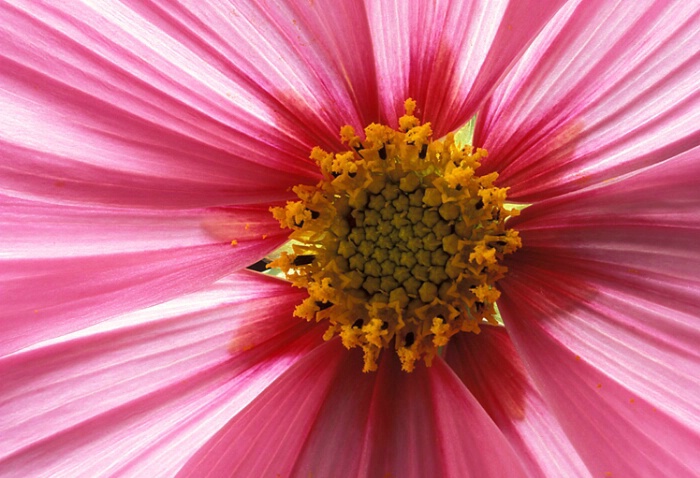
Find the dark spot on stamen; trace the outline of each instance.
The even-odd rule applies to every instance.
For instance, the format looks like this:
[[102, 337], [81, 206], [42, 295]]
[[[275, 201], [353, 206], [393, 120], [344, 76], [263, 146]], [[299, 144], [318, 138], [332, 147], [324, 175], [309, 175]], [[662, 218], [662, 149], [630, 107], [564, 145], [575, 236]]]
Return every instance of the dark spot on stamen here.
[[388, 322], [384, 321], [382, 324], [381, 329], [383, 330], [387, 330], [389, 325]]
[[361, 328], [363, 325], [363, 319], [357, 319], [352, 325], [353, 328]]
[[352, 214], [348, 214], [345, 218], [351, 230], [355, 228], [357, 225], [356, 219], [355, 218]]
[[499, 241], [490, 241], [487, 243], [490, 247], [499, 246], [506, 246], [507, 244], [507, 242], [502, 240], [497, 240]]
[[334, 305], [332, 302], [322, 301], [316, 301], [315, 303], [318, 307], [320, 311], [326, 310]]
[[378, 150], [378, 154], [381, 159], [384, 160], [387, 158], [387, 153], [386, 146], [384, 145]]
[[424, 159], [426, 158], [428, 149], [428, 145], [427, 144], [423, 144], [419, 153], [419, 157], [420, 159]]
[[316, 256], [314, 255], [301, 255], [297, 256], [293, 259], [292, 264], [296, 266], [301, 266], [310, 264], [314, 261]]
[[312, 219], [318, 219], [320, 216], [320, 212], [308, 209], [306, 209], [310, 211]]
[[477, 311], [481, 311], [484, 309], [485, 305], [483, 302], [479, 301], [477, 301], [476, 303], [475, 301], [475, 306], [477, 310]]
[[407, 347], [411, 347], [415, 341], [415, 337], [413, 332], [409, 332], [405, 337], [405, 346]]
[[341, 173], [334, 171], [332, 171], [331, 174], [334, 178], [340, 177]]
[[455, 190], [460, 191], [464, 188], [463, 187], [461, 184], [457, 184], [455, 187]]
[[355, 178], [357, 175], [357, 173], [355, 172], [349, 172], [348, 175], [350, 178]]
[[479, 210], [483, 208], [484, 207], [484, 203], [482, 198], [480, 198], [476, 204], [474, 206], [476, 210]]
[[296, 227], [301, 228], [303, 227], [304, 223], [303, 219], [302, 221], [298, 222], [294, 221], [296, 222], [294, 223]]
[[267, 268], [267, 264], [271, 263], [267, 259], [263, 259], [247, 267], [248, 270], [250, 270], [258, 272], [264, 272]]

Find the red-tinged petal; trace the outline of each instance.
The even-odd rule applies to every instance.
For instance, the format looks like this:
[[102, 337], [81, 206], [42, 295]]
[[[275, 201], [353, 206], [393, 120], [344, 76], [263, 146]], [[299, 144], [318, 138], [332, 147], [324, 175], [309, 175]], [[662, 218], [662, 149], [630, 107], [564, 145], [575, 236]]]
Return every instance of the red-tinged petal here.
[[[271, 216], [268, 205], [205, 209], [173, 210], [139, 209], [59, 205], [0, 196], [0, 249], [4, 257], [18, 258], [41, 258], [74, 257], [138, 252], [189, 247], [210, 244], [230, 243], [236, 238], [239, 243], [254, 242], [259, 246], [263, 235], [267, 235], [272, 242], [279, 242], [285, 231], [280, 229], [278, 221]], [[262, 249], [249, 257], [238, 260], [245, 266], [261, 256]]]
[[375, 78], [363, 7], [352, 1], [306, 2], [272, 8], [258, 2], [230, 4], [222, 2], [147, 2], [83, 4], [76, 2], [20, 2], [2, 5], [0, 72], [0, 177], [4, 190], [18, 194], [123, 205], [192, 207], [255, 202], [286, 197], [288, 186], [314, 180], [318, 172], [307, 158], [312, 145], [337, 146], [339, 126], [349, 122], [361, 124], [377, 117]]
[[285, 237], [266, 207], [243, 207], [214, 210], [163, 211], [51, 205], [0, 196], [0, 302], [3, 306], [0, 328], [0, 349], [5, 352], [16, 350], [34, 342], [58, 336], [101, 321], [120, 313], [152, 305], [201, 288], [230, 272], [250, 265], [284, 242]]
[[459, 334], [452, 338], [446, 350], [445, 360], [483, 407], [519, 455], [530, 477], [543, 477], [552, 476], [571, 477], [586, 476], [588, 471], [564, 433], [556, 418], [532, 381], [507, 333], [505, 328], [484, 326], [479, 334]]
[[478, 402], [449, 367], [439, 358], [435, 360], [431, 368], [419, 367], [411, 375], [403, 372], [394, 354], [389, 354], [377, 374], [369, 411], [362, 463], [363, 476], [402, 476], [419, 478], [425, 476], [458, 477], [510, 477], [527, 476], [521, 460]]
[[480, 406], [443, 362], [436, 363], [431, 370], [421, 367], [412, 374], [403, 373], [397, 360], [391, 353], [382, 361], [378, 373], [362, 374], [362, 356], [355, 350], [348, 352], [336, 340], [314, 351], [292, 368], [210, 441], [181, 471], [182, 476], [275, 476], [327, 476], [348, 477], [393, 476], [412, 477], [519, 476], [522, 472], [518, 458]]
[[604, 182], [663, 160], [700, 144], [700, 96], [697, 79], [700, 75], [700, 9], [697, 2], [670, 2], [655, 0], [636, 2], [611, 2], [597, 0], [570, 3], [550, 24], [491, 98], [487, 108], [479, 114], [476, 143], [489, 151], [489, 159], [483, 167], [500, 172], [499, 182], [510, 187], [509, 197], [517, 201], [534, 202]]
[[694, 476], [700, 464], [697, 457], [700, 435], [697, 423], [698, 414], [697, 395], [700, 391], [697, 382], [698, 354], [679, 342], [692, 342], [694, 348], [699, 338], [695, 332], [687, 339], [676, 338], [679, 330], [687, 331], [697, 316], [685, 316], [671, 308], [655, 307], [654, 302], [642, 302], [637, 295], [613, 289], [605, 294], [590, 281], [571, 281], [574, 265], [570, 273], [546, 276], [544, 271], [532, 271], [533, 275], [513, 274], [519, 286], [503, 285], [504, 296], [499, 303], [506, 324], [545, 398], [594, 476]]
[[700, 446], [700, 408], [697, 398], [700, 394], [700, 353], [696, 344], [700, 343], [700, 253], [697, 246], [700, 235], [700, 192], [697, 187], [700, 163], [697, 149], [615, 183], [528, 207], [513, 225], [521, 232], [524, 246], [508, 261], [509, 273], [500, 284], [503, 294], [499, 305], [510, 334], [545, 396], [593, 474], [611, 472], [613, 476], [693, 476], [700, 467], [697, 451]]
[[187, 6], [174, 6], [169, 2], [163, 2], [174, 21], [188, 24], [188, 29], [218, 55], [213, 60], [216, 65], [225, 62], [225, 71], [244, 87], [257, 91], [271, 109], [280, 131], [306, 146], [305, 157], [313, 145], [331, 148], [340, 146], [338, 139], [339, 129], [347, 123], [362, 127], [378, 117], [377, 88], [365, 8], [356, 0], [324, 0], [281, 2], [272, 3], [268, 1], [208, 2], [189, 0], [184, 2]]
[[215, 477], [224, 476], [289, 476], [306, 437], [313, 426], [317, 414], [329, 393], [334, 377], [338, 375], [343, 361], [350, 354], [335, 340], [317, 348], [286, 373], [199, 449], [180, 471], [179, 476]]
[[172, 476], [193, 452], [291, 365], [320, 343], [322, 330], [292, 317], [292, 309], [304, 295], [280, 281], [254, 273], [240, 273], [219, 282], [206, 290], [155, 307], [119, 317], [97, 327], [0, 359], [0, 375], [3, 385], [0, 395], [0, 473], [7, 472], [16, 476], [95, 476], [125, 474], [132, 476]]
[[437, 137], [461, 127], [473, 114], [511, 64], [524, 50], [563, 2], [558, 0], [528, 1], [447, 0], [406, 2], [401, 0], [383, 1], [366, 0], [375, 53], [383, 120], [395, 125], [403, 112], [403, 101], [410, 96], [418, 102], [418, 114], [426, 121], [432, 121]]

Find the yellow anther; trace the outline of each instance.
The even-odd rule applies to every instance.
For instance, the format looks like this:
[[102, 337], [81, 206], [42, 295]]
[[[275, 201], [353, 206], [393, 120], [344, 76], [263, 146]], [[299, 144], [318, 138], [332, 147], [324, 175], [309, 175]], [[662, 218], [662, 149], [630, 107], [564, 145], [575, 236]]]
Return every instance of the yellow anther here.
[[333, 159], [333, 154], [324, 151], [318, 147], [314, 147], [311, 152], [310, 159], [314, 160], [319, 166], [322, 171], [328, 174], [331, 172]]
[[402, 365], [402, 370], [408, 372], [412, 372], [415, 368], [415, 363], [421, 356], [413, 349], [406, 347], [401, 347], [397, 349], [397, 353], [401, 361]]
[[341, 129], [340, 133], [341, 141], [349, 146], [349, 147], [354, 148], [361, 146], [361, 142], [360, 138], [356, 134], [354, 128], [348, 125], [344, 125]]
[[407, 132], [406, 139], [409, 144], [419, 145], [426, 144], [429, 140], [432, 135], [432, 130], [429, 123], [420, 126], [416, 126], [412, 128]]
[[280, 268], [289, 280], [308, 291], [309, 297], [296, 307], [295, 314], [304, 319], [330, 321], [324, 339], [339, 336], [345, 348], [363, 348], [366, 372], [376, 370], [381, 350], [391, 347], [399, 357], [404, 371], [412, 371], [420, 359], [428, 365], [454, 334], [461, 332], [479, 333], [479, 323], [494, 323], [494, 305], [500, 294], [495, 285], [507, 270], [501, 263], [504, 256], [522, 246], [518, 233], [505, 227], [507, 218], [518, 213], [505, 206], [507, 189], [495, 187], [496, 173], [478, 177], [479, 160], [487, 155], [485, 150], [458, 147], [450, 133], [441, 141], [433, 141], [430, 123], [422, 124], [414, 114], [417, 104], [411, 98], [405, 102], [406, 113], [399, 121], [399, 131], [378, 123], [367, 126], [362, 140], [351, 126], [341, 128], [341, 139], [350, 149], [335, 155], [314, 147], [310, 157], [319, 165], [324, 177], [316, 186], [299, 186], [292, 189], [300, 199], [271, 210], [283, 227], [290, 228], [295, 242], [293, 254], [283, 253], [270, 266]]
[[451, 327], [441, 318], [435, 317], [432, 322], [432, 326], [430, 330], [433, 335], [433, 342], [434, 346], [439, 347], [445, 346], [449, 340], [450, 334], [452, 331]]
[[311, 301], [306, 300], [295, 307], [294, 315], [307, 320], [310, 321], [314, 319], [319, 308]]
[[500, 292], [487, 284], [481, 284], [473, 289], [474, 294], [480, 302], [488, 302], [492, 303], [496, 301], [500, 296]]
[[366, 339], [368, 343], [377, 347], [382, 347], [383, 343], [383, 338], [388, 334], [387, 330], [383, 328], [383, 323], [380, 319], [374, 318], [366, 325], [362, 329], [365, 334]]
[[407, 116], [411, 116], [414, 112], [417, 105], [416, 101], [411, 98], [409, 98], [405, 100], [404, 104], [404, 108]]
[[335, 159], [332, 162], [332, 168], [334, 173], [340, 174], [344, 173], [349, 175], [357, 172], [357, 165], [353, 160], [355, 155], [351, 152], [347, 152], [347, 153], [336, 155]]
[[474, 252], [470, 253], [469, 260], [475, 262], [479, 265], [486, 264], [496, 264], [496, 250], [488, 247], [482, 244], [478, 244], [474, 249]]

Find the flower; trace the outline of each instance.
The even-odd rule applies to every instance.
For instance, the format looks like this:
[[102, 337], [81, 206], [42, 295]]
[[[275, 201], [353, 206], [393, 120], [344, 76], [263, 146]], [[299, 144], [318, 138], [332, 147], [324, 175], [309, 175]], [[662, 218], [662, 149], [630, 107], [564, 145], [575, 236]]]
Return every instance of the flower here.
[[[0, 202], [0, 325], [0, 473], [17, 476], [279, 476], [694, 476], [699, 468], [700, 256], [698, 252], [699, 148], [700, 9], [694, 2], [518, 1], [429, 1], [137, 2], [5, 2], [0, 5]], [[326, 327], [291, 316], [306, 294], [283, 281], [243, 270], [286, 242], [287, 234], [267, 210], [292, 198], [290, 187], [319, 181], [319, 169], [307, 158], [313, 146], [341, 152], [338, 133], [346, 123], [359, 130], [375, 120], [395, 127], [410, 96], [438, 138], [476, 117], [474, 144], [489, 151], [478, 174], [496, 172], [511, 201], [532, 204], [508, 224], [519, 232], [524, 246], [504, 260], [509, 272], [498, 284], [504, 327], [483, 326], [481, 334], [456, 334], [433, 364], [406, 374], [394, 354], [384, 354], [376, 372], [362, 373], [362, 354], [321, 338]]]

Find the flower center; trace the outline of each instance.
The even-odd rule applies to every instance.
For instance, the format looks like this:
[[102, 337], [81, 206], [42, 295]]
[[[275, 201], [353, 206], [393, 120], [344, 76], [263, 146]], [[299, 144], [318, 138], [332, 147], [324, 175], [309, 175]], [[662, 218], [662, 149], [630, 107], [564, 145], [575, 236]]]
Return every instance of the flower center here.
[[324, 178], [315, 186], [300, 185], [293, 189], [299, 200], [271, 210], [282, 226], [292, 230], [293, 253], [284, 253], [268, 267], [279, 267], [294, 285], [308, 289], [309, 297], [295, 309], [295, 315], [308, 320], [327, 320], [330, 324], [325, 339], [340, 335], [345, 348], [360, 347], [364, 350], [364, 372], [376, 370], [381, 349], [394, 347], [405, 371], [412, 371], [418, 358], [430, 365], [437, 352], [457, 332], [479, 332], [479, 325], [485, 322], [496, 324], [494, 305], [500, 294], [494, 285], [508, 271], [499, 261], [522, 245], [517, 232], [506, 228], [506, 219], [518, 212], [504, 207], [506, 189], [493, 186], [497, 173], [479, 176], [475, 173], [486, 150], [457, 146], [452, 135], [433, 142], [430, 123], [422, 124], [413, 114], [416, 104], [410, 99], [405, 102], [406, 114], [399, 120], [400, 130], [377, 124], [367, 125], [363, 141], [349, 125], [341, 128], [341, 140], [352, 149], [335, 155], [314, 147], [311, 157], [319, 166]]

